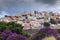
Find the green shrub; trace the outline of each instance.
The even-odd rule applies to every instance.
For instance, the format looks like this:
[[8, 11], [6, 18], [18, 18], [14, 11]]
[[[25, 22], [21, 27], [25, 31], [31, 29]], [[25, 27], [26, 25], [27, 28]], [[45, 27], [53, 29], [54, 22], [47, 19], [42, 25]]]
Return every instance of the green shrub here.
[[22, 33], [23, 27], [23, 26], [14, 22], [4, 23], [6, 22], [0, 22], [0, 31], [6, 30], [9, 29], [14, 32], [18, 33]]
[[60, 29], [57, 29], [57, 30], [60, 35]]

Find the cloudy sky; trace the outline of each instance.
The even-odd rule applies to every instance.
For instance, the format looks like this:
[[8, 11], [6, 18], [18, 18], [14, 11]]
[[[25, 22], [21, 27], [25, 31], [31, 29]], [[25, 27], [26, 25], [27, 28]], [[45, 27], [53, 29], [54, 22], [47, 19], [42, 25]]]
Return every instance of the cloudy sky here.
[[[28, 11], [31, 12], [36, 10], [37, 11], [49, 11], [60, 12], [60, 0], [0, 0], [0, 16], [3, 15], [3, 16], [6, 15], [13, 15], [19, 13], [17, 14], [24, 12], [24, 11]], [[4, 13], [6, 14], [3, 14]]]

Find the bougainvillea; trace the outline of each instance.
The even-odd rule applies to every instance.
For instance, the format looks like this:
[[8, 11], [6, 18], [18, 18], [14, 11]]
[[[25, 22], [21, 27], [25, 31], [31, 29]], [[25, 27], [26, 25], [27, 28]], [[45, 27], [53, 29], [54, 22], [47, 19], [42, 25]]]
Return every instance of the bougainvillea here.
[[3, 22], [0, 22], [0, 40], [24, 40], [28, 37], [24, 35], [26, 34], [23, 35], [24, 32], [21, 30], [23, 30], [23, 26], [14, 22], [7, 23]]
[[52, 36], [56, 38], [57, 40], [58, 35], [58, 31], [57, 33], [56, 29], [52, 29], [49, 27], [41, 29], [38, 33], [34, 35], [35, 37], [31, 40], [41, 40], [46, 37]]
[[20, 34], [18, 34], [14, 33], [9, 30], [5, 31], [0, 33], [0, 40], [21, 40], [19, 39], [24, 40], [27, 38], [27, 37]]
[[47, 29], [42, 29], [39, 31], [43, 33], [47, 36], [52, 36], [57, 37], [58, 35], [58, 31], [57, 33], [56, 29], [52, 29], [49, 27], [45, 28]]
[[23, 40], [21, 39], [25, 40], [26, 38], [26, 37], [19, 34], [13, 33], [13, 34], [8, 36], [7, 40]]

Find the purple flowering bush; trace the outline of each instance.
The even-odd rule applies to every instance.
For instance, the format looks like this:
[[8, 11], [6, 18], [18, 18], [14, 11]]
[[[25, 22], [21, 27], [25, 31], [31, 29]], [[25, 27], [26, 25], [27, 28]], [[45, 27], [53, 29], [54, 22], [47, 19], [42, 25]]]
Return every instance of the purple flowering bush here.
[[60, 38], [57, 36], [59, 36], [57, 30], [56, 29], [52, 29], [50, 28], [50, 24], [48, 23], [44, 23], [45, 28], [39, 30], [39, 32], [35, 34], [33, 38], [31, 39], [34, 40], [41, 40], [46, 37], [53, 36], [58, 40], [60, 40]]
[[11, 36], [10, 34], [6, 40], [25, 40], [26, 38], [26, 37], [19, 34], [13, 33]]
[[48, 27], [49, 28], [43, 29], [42, 29], [39, 31], [43, 33], [47, 36], [52, 36], [57, 37], [58, 35], [58, 33], [56, 29], [52, 29]]
[[54, 36], [56, 39], [60, 39], [60, 38], [56, 38], [58, 37], [58, 32], [54, 29], [46, 28], [48, 29], [41, 29], [39, 32], [35, 34], [32, 40], [41, 40], [46, 37], [50, 36]]
[[26, 37], [27, 33], [24, 34], [23, 30], [23, 26], [21, 26], [21, 25], [14, 22], [7, 23], [3, 22], [0, 22], [0, 40], [26, 40], [27, 39], [27, 35]]
[[4, 32], [6, 31], [1, 32], [0, 35], [0, 40], [21, 40], [19, 39], [23, 40], [26, 40], [27, 37], [20, 34], [14, 33], [8, 30], [9, 31]]

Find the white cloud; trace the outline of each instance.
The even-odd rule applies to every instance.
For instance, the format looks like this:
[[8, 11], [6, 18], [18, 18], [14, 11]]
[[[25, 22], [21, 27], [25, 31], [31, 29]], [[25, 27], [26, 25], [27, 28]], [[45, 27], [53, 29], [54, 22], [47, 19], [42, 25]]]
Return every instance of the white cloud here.
[[10, 15], [5, 11], [1, 11], [0, 18], [5, 16], [6, 15]]

